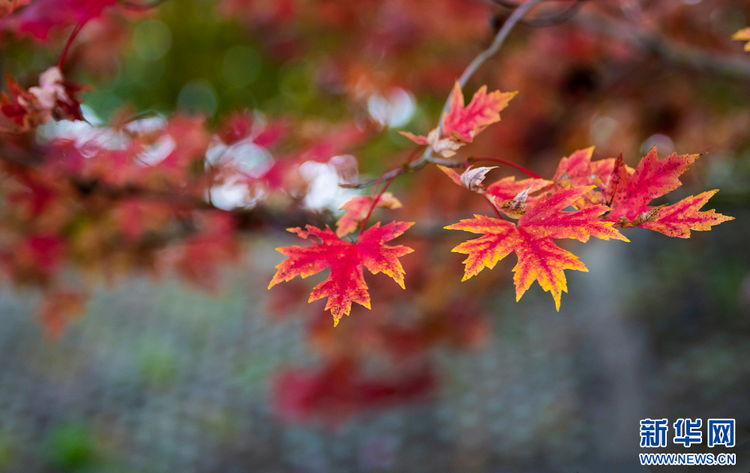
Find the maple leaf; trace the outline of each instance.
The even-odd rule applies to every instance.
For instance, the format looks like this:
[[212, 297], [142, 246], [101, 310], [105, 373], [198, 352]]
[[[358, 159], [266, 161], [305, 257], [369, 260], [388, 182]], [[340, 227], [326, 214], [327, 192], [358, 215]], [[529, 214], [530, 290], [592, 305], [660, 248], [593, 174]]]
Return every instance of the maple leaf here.
[[488, 94], [486, 86], [482, 86], [474, 95], [468, 106], [464, 106], [464, 97], [460, 85], [456, 81], [451, 95], [449, 112], [443, 116], [443, 135], [452, 136], [457, 133], [464, 142], [471, 142], [475, 136], [489, 125], [500, 121], [500, 111], [507, 107], [511, 99], [518, 93], [516, 92], [502, 93], [498, 90]]
[[452, 251], [468, 255], [465, 265], [464, 281], [477, 274], [486, 267], [492, 269], [496, 263], [514, 251], [519, 260], [513, 271], [518, 301], [535, 280], [544, 290], [551, 292], [559, 312], [561, 292], [568, 292], [564, 269], [572, 269], [586, 272], [587, 268], [575, 255], [557, 246], [552, 240], [570, 238], [585, 242], [592, 236], [605, 240], [611, 239], [629, 241], [613, 227], [613, 222], [600, 221], [600, 216], [609, 209], [605, 206], [591, 206], [572, 212], [562, 211], [590, 191], [593, 187], [576, 187], [558, 192], [549, 196], [544, 196], [529, 205], [525, 213], [516, 224], [504, 220], [476, 215], [474, 219], [464, 220], [444, 228], [483, 234], [480, 238], [467, 241], [455, 247]]
[[404, 289], [404, 270], [398, 258], [412, 252], [412, 249], [404, 246], [389, 246], [382, 244], [403, 234], [414, 223], [400, 222], [393, 222], [382, 227], [378, 222], [363, 233], [355, 244], [340, 239], [329, 229], [322, 230], [310, 225], [306, 225], [307, 231], [297, 228], [287, 229], [303, 238], [316, 237], [321, 241], [309, 247], [301, 248], [296, 246], [277, 248], [277, 250], [289, 258], [276, 266], [278, 270], [268, 287], [269, 289], [278, 283], [290, 280], [299, 275], [304, 278], [330, 267], [330, 276], [312, 290], [308, 303], [327, 296], [326, 310], [330, 310], [334, 318], [334, 326], [338, 324], [341, 317], [350, 313], [353, 301], [370, 309], [370, 300], [367, 286], [363, 276], [363, 266], [373, 274], [382, 272], [394, 279]]
[[[340, 238], [354, 231], [367, 215], [369, 211], [374, 199], [368, 196], [359, 196], [351, 198], [339, 208], [347, 211], [336, 223], [337, 228], [336, 235]], [[402, 208], [402, 203], [389, 192], [385, 192], [379, 197], [376, 207], [391, 209]]]
[[744, 49], [746, 51], [750, 51], [750, 27], [737, 31], [732, 37], [733, 40], [742, 41], [749, 41], [745, 44]]
[[653, 199], [664, 195], [680, 186], [679, 178], [700, 155], [696, 154], [688, 155], [678, 155], [674, 153], [659, 161], [655, 146], [648, 153], [640, 162], [632, 175], [626, 170], [621, 157], [617, 159], [607, 186], [606, 193], [611, 200], [610, 205], [612, 209], [608, 216], [609, 220], [617, 220], [621, 215], [631, 220], [648, 209], [647, 204]]
[[671, 206], [652, 207], [647, 204], [655, 198], [660, 197], [680, 186], [679, 176], [701, 155], [679, 155], [673, 154], [659, 161], [655, 148], [652, 148], [632, 173], [623, 165], [622, 156], [617, 158], [603, 193], [610, 203], [611, 210], [606, 219], [616, 222], [617, 227], [628, 227], [641, 226], [670, 236], [689, 238], [690, 230], [707, 231], [712, 226], [734, 218], [715, 213], [715, 211], [702, 212], [698, 211], [717, 190], [705, 192], [697, 196], [691, 196]]
[[703, 212], [699, 211], [705, 204], [718, 190], [710, 190], [695, 196], [688, 197], [675, 204], [660, 209], [655, 220], [645, 222], [639, 226], [673, 237], [690, 238], [690, 230], [701, 231], [710, 231], [711, 227], [725, 221], [733, 220], [734, 217], [717, 214], [713, 209]]
[[[614, 158], [592, 161], [594, 146], [575, 151], [568, 157], [563, 157], [560, 162], [550, 185], [543, 191], [555, 192], [565, 188], [588, 186], [596, 186], [602, 189], [608, 181], [614, 167], [615, 162]], [[604, 202], [602, 194], [599, 190], [592, 189], [589, 193], [585, 194], [575, 206], [579, 208], [587, 205], [598, 205]], [[632, 168], [624, 167], [629, 173], [633, 172]]]
[[469, 105], [465, 105], [463, 93], [457, 80], [450, 97], [450, 109], [442, 118], [442, 134], [439, 127], [434, 129], [426, 137], [414, 135], [408, 132], [399, 132], [419, 145], [429, 145], [437, 153], [445, 157], [451, 157], [459, 147], [466, 143], [472, 142], [474, 137], [488, 126], [500, 120], [500, 112], [518, 92], [503, 93], [499, 91], [495, 91], [488, 94], [486, 86], [482, 86], [474, 95]]

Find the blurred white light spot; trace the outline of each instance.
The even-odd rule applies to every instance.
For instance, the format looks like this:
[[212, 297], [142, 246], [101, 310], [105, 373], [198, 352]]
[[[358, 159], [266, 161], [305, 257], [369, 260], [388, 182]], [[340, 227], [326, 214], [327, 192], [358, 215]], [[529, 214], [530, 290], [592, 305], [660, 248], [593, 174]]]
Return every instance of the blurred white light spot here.
[[213, 165], [223, 164], [235, 169], [244, 175], [254, 178], [258, 178], [264, 175], [272, 166], [274, 161], [270, 153], [264, 148], [254, 144], [248, 139], [238, 142], [231, 146], [227, 146], [220, 142], [216, 142], [210, 146], [206, 153], [206, 157], [209, 163]]
[[398, 127], [405, 125], [411, 118], [416, 110], [415, 101], [411, 94], [400, 88], [392, 88], [387, 93], [385, 97], [377, 93], [372, 94], [368, 100], [368, 112], [372, 118], [383, 126]]
[[325, 209], [336, 210], [352, 197], [359, 195], [354, 189], [347, 189], [339, 187], [339, 177], [335, 165], [320, 163], [312, 161], [307, 161], [299, 167], [300, 174], [309, 184], [309, 189], [305, 199], [305, 206], [312, 210], [321, 210]]
[[641, 153], [646, 154], [652, 148], [656, 146], [658, 152], [665, 154], [672, 154], [675, 150], [673, 141], [667, 136], [662, 134], [656, 134], [651, 136], [645, 140], [641, 147]]
[[242, 179], [238, 177], [228, 179], [223, 184], [212, 187], [210, 191], [210, 195], [212, 204], [217, 207], [226, 210], [230, 210], [236, 208], [252, 206], [260, 196], [251, 196], [247, 183]]
[[605, 145], [619, 126], [619, 122], [613, 118], [596, 114], [591, 118], [590, 135], [595, 145], [601, 146]]
[[167, 119], [161, 115], [156, 115], [132, 121], [130, 123], [126, 124], [124, 128], [135, 134], [140, 134], [163, 129], [167, 124]]
[[172, 137], [168, 135], [163, 135], [151, 146], [145, 149], [138, 157], [141, 163], [145, 165], [154, 165], [164, 160], [175, 148], [176, 144]]
[[41, 142], [46, 142], [56, 138], [61, 138], [79, 141], [87, 141], [93, 137], [96, 133], [97, 129], [91, 126], [89, 123], [96, 125], [101, 123], [101, 120], [90, 107], [82, 104], [81, 110], [85, 119], [90, 123], [82, 121], [59, 120], [61, 121], [51, 120], [37, 128], [37, 139]]

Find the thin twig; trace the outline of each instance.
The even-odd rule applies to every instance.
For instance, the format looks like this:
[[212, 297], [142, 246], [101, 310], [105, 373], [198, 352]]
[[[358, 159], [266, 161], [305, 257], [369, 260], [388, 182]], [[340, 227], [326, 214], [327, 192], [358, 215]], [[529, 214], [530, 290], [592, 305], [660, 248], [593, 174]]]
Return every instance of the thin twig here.
[[77, 24], [68, 39], [66, 43], [58, 63], [58, 69], [62, 70], [66, 58], [73, 41], [81, 30], [94, 16], [95, 10], [100, 7], [104, 8], [105, 0], [99, 0], [91, 5], [85, 14]]
[[[463, 88], [467, 82], [480, 66], [497, 52], [510, 32], [530, 9], [543, 0], [529, 0], [516, 8], [495, 36], [490, 46], [476, 57], [467, 67], [463, 72], [458, 80], [460, 87]], [[442, 112], [447, 113], [450, 107], [450, 96], [446, 101]], [[442, 134], [442, 114], [441, 117], [439, 126]]]
[[359, 233], [360, 238], [364, 230], [369, 219], [382, 196], [393, 181], [396, 176], [392, 176], [386, 183], [383, 188], [379, 193], [373, 200], [369, 209], [368, 213], [363, 221]]

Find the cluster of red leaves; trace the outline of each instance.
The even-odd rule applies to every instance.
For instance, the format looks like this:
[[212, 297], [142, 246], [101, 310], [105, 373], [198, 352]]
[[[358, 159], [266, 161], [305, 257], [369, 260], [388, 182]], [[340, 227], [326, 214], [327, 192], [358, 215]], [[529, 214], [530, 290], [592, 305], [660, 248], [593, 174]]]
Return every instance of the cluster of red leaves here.
[[[460, 244], [452, 250], [466, 255], [464, 281], [491, 267], [514, 251], [519, 261], [513, 270], [518, 301], [534, 281], [552, 294], [558, 311], [562, 292], [567, 292], [566, 269], [587, 271], [585, 265], [574, 255], [553, 243], [557, 239], [576, 239], [584, 243], [591, 237], [628, 241], [616, 228], [642, 227], [675, 237], [688, 238], [691, 230], [705, 231], [731, 217], [700, 209], [716, 191], [705, 192], [669, 206], [649, 206], [650, 201], [680, 187], [679, 177], [699, 155], [672, 155], [660, 161], [654, 148], [643, 158], [635, 169], [625, 166], [621, 157], [591, 162], [593, 148], [587, 148], [562, 159], [552, 180], [530, 179], [518, 181], [506, 178], [484, 188], [483, 181], [491, 168], [467, 168], [462, 176], [447, 168], [443, 168], [453, 181], [473, 192], [486, 195], [498, 218], [476, 215], [474, 219], [463, 220], [445, 228], [483, 234], [480, 238]], [[342, 315], [348, 315], [353, 301], [370, 309], [370, 299], [363, 278], [363, 265], [375, 273], [382, 271], [391, 276], [403, 287], [403, 269], [396, 258], [410, 252], [410, 248], [382, 246], [383, 242], [400, 235], [410, 224], [395, 222], [381, 228], [377, 224], [362, 234], [355, 244], [341, 240], [330, 231], [308, 226], [309, 233], [297, 229], [289, 229], [306, 239], [311, 232], [322, 240], [307, 248], [291, 247], [278, 248], [289, 259], [281, 263], [269, 287], [297, 276], [307, 277], [330, 267], [331, 273], [328, 279], [313, 290], [310, 301], [326, 297], [336, 326]], [[443, 135], [437, 127], [428, 138], [406, 135], [419, 144], [429, 144], [436, 153], [448, 156], [488, 125], [500, 121], [499, 112], [514, 94], [487, 93], [484, 87], [477, 92], [468, 106], [464, 106], [463, 96], [458, 85], [452, 94], [449, 111], [443, 118]], [[514, 223], [501, 218], [502, 213], [518, 222]]]
[[[30, 284], [43, 288], [48, 296], [42, 303], [40, 312], [50, 332], [58, 334], [63, 321], [83, 309], [81, 295], [89, 292], [87, 286], [101, 277], [112, 279], [122, 272], [143, 271], [156, 275], [168, 271], [175, 271], [186, 279], [211, 289], [220, 268], [237, 260], [239, 250], [235, 220], [232, 214], [211, 208], [205, 200], [206, 191], [221, 181], [229, 170], [218, 169], [213, 173], [205, 172], [204, 157], [212, 139], [202, 120], [177, 117], [160, 126], [138, 130], [127, 125], [98, 130], [87, 140], [55, 139], [42, 147], [30, 146], [25, 135], [4, 141], [2, 152], [6, 159], [0, 163], [4, 181], [0, 197], [8, 204], [0, 212], [0, 262], [4, 274], [17, 284]], [[84, 277], [75, 285], [61, 272], [75, 267]]]
[[[45, 297], [39, 308], [48, 333], [59, 334], [64, 321], [84, 309], [83, 296], [100, 276], [110, 280], [122, 273], [145, 272], [154, 276], [171, 272], [210, 291], [217, 288], [221, 268], [239, 260], [243, 206], [232, 208], [217, 208], [208, 197], [225, 186], [240, 186], [248, 196], [262, 194], [266, 200], [286, 199], [290, 208], [300, 205], [294, 195], [304, 196], [307, 183], [299, 174], [299, 165], [306, 161], [326, 161], [367, 135], [367, 130], [350, 131], [305, 125], [293, 134], [285, 121], [266, 121], [248, 113], [236, 113], [224, 121], [214, 133], [200, 118], [177, 116], [170, 119], [152, 118], [132, 122], [123, 114], [113, 117], [111, 125], [79, 131], [75, 136], [62, 135], [42, 144], [34, 142], [33, 129], [49, 119], [73, 119], [81, 117], [60, 105], [65, 97], [61, 82], [42, 79], [43, 90], [22, 91], [10, 81], [12, 101], [3, 95], [3, 112], [18, 118], [18, 125], [3, 143], [0, 171], [5, 178], [0, 197], [9, 204], [0, 211], [0, 264], [4, 274], [17, 284], [29, 284], [43, 289]], [[83, 275], [98, 275], [72, 283], [61, 275], [66, 269], [79, 269]], [[31, 108], [32, 98], [48, 93], [53, 109]], [[265, 163], [247, 162], [248, 147], [271, 156]], [[353, 208], [352, 219], [361, 219]], [[280, 137], [285, 137], [284, 147], [279, 146]], [[78, 294], [75, 304], [69, 294]], [[335, 136], [346, 137], [338, 143]]]

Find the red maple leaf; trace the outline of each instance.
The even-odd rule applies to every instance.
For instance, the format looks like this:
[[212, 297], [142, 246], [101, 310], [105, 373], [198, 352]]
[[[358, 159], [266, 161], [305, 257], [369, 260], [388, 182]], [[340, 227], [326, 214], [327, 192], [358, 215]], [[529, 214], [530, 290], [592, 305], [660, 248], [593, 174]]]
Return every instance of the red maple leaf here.
[[502, 93], [498, 90], [488, 94], [486, 86], [482, 86], [474, 95], [468, 106], [464, 106], [464, 97], [460, 85], [456, 81], [451, 95], [449, 112], [443, 116], [443, 135], [452, 137], [454, 133], [458, 134], [463, 141], [471, 142], [475, 136], [489, 125], [500, 121], [500, 111], [507, 107], [510, 100], [518, 93], [516, 92]]
[[500, 112], [518, 92], [503, 93], [498, 90], [488, 94], [486, 86], [482, 86], [474, 95], [469, 105], [464, 105], [464, 97], [460, 85], [456, 82], [450, 98], [450, 107], [448, 113], [444, 114], [442, 132], [437, 128], [433, 129], [427, 137], [405, 132], [399, 132], [419, 145], [430, 145], [435, 152], [447, 157], [452, 156], [459, 147], [468, 142], [472, 142], [474, 137], [488, 126], [500, 120]]
[[666, 207], [653, 207], [648, 205], [651, 200], [664, 195], [680, 186], [679, 176], [701, 155], [671, 155], [659, 161], [654, 147], [640, 162], [635, 171], [631, 173], [622, 162], [622, 156], [617, 158], [607, 185], [603, 193], [610, 203], [611, 211], [607, 216], [608, 220], [617, 222], [617, 226], [622, 227], [641, 226], [670, 236], [689, 238], [690, 230], [707, 231], [712, 226], [734, 218], [717, 213], [713, 210], [702, 213], [699, 209], [717, 192], [716, 190], [689, 197], [676, 204]]
[[480, 238], [467, 241], [455, 247], [452, 251], [469, 255], [465, 262], [464, 281], [477, 274], [486, 267], [492, 269], [498, 261], [513, 252], [518, 256], [518, 263], [513, 270], [518, 301], [534, 281], [538, 281], [543, 289], [551, 292], [559, 311], [561, 292], [567, 292], [566, 279], [563, 270], [568, 269], [587, 271], [585, 265], [573, 254], [557, 246], [552, 239], [570, 238], [585, 242], [592, 236], [606, 240], [610, 238], [629, 241], [613, 227], [613, 222], [600, 221], [600, 216], [609, 209], [605, 206], [589, 206], [577, 211], [567, 212], [562, 210], [583, 197], [593, 187], [579, 187], [563, 190], [549, 196], [545, 196], [531, 203], [517, 224], [494, 218], [476, 215], [474, 219], [463, 220], [445, 228], [484, 234]]
[[[591, 159], [594, 147], [574, 151], [570, 156], [562, 158], [552, 179], [553, 183], [543, 191], [555, 192], [565, 188], [588, 186], [596, 186], [600, 189], [593, 189], [582, 197], [582, 200], [576, 203], [576, 207], [581, 207], [585, 205], [598, 205], [605, 202], [601, 190], [608, 181], [615, 164], [615, 159], [611, 158], [593, 161]], [[634, 169], [624, 166], [628, 172], [632, 173]]]
[[290, 258], [276, 266], [278, 270], [268, 287], [269, 289], [279, 282], [288, 281], [299, 275], [304, 278], [330, 268], [330, 275], [325, 281], [315, 287], [310, 295], [309, 302], [322, 298], [327, 296], [326, 310], [331, 310], [336, 326], [342, 316], [349, 315], [353, 301], [370, 309], [370, 298], [363, 275], [363, 267], [367, 267], [373, 275], [382, 272], [394, 279], [404, 289], [404, 270], [398, 258], [414, 251], [404, 246], [393, 247], [382, 244], [403, 234], [414, 223], [394, 222], [382, 227], [377, 223], [363, 233], [355, 244], [340, 239], [329, 229], [322, 230], [316, 227], [307, 225], [307, 231], [296, 228], [287, 229], [303, 238], [316, 237], [321, 241], [309, 247], [301, 248], [296, 246], [277, 248], [277, 250]]
[[651, 221], [647, 221], [639, 225], [640, 226], [672, 237], [689, 238], [691, 230], [700, 231], [710, 231], [710, 227], [735, 218], [716, 213], [713, 209], [703, 212], [699, 211], [703, 206], [718, 190], [711, 190], [698, 195], [688, 197], [675, 204], [660, 209], [656, 217]]

